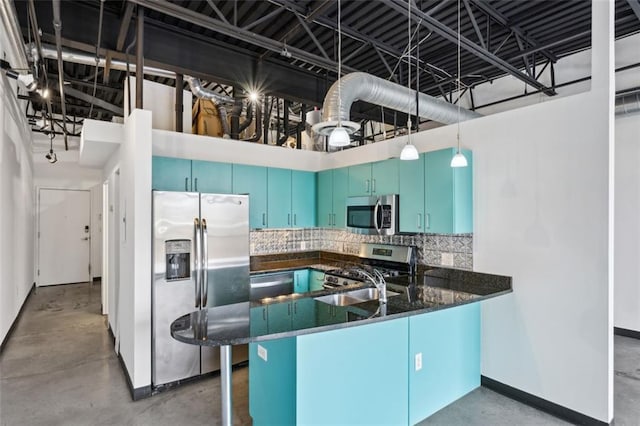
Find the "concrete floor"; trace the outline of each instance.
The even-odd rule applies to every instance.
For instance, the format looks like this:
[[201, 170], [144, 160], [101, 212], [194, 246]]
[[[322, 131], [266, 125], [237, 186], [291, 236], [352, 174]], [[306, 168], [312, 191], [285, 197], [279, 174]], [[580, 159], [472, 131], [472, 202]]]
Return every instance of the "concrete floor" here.
[[[100, 314], [100, 285], [85, 283], [41, 288], [32, 295], [14, 332], [0, 357], [0, 425], [205, 425], [220, 424], [219, 377], [213, 377], [136, 402], [132, 401], [103, 318]], [[423, 425], [552, 425], [566, 423], [556, 418], [483, 388], [479, 388], [422, 422]], [[640, 340], [615, 336], [615, 425], [640, 425]], [[233, 373], [235, 424], [251, 424], [248, 408], [248, 368], [240, 368]]]

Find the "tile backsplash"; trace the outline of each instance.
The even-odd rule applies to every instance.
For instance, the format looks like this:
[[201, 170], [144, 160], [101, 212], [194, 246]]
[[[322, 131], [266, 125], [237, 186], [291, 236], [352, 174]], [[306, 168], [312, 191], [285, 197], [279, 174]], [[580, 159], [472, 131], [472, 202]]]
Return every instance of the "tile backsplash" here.
[[461, 269], [472, 270], [473, 264], [473, 234], [425, 234], [382, 236], [375, 236], [355, 234], [347, 231], [328, 228], [305, 228], [301, 229], [271, 229], [250, 231], [250, 255], [274, 254], [310, 250], [320, 250], [351, 254], [357, 254], [361, 242], [417, 246], [418, 262], [425, 265], [454, 267]]

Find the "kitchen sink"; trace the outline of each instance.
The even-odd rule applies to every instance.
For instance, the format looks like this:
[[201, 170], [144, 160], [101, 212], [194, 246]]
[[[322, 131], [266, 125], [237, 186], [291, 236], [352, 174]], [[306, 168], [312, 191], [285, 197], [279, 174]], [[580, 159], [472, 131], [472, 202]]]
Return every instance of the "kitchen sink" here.
[[[327, 304], [338, 306], [345, 306], [352, 305], [372, 300], [378, 300], [379, 296], [379, 292], [377, 288], [366, 288], [362, 289], [354, 290], [348, 292], [326, 295], [314, 299]], [[387, 290], [387, 298], [400, 294]]]

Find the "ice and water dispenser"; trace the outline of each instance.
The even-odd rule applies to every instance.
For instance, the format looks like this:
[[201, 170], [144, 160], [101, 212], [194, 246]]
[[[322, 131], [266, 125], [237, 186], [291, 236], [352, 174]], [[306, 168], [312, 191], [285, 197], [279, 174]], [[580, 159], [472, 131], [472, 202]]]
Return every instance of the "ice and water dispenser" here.
[[191, 274], [190, 267], [190, 263], [191, 241], [187, 239], [180, 239], [178, 240], [169, 240], [165, 241], [166, 264], [165, 279], [168, 280], [174, 280], [189, 279]]

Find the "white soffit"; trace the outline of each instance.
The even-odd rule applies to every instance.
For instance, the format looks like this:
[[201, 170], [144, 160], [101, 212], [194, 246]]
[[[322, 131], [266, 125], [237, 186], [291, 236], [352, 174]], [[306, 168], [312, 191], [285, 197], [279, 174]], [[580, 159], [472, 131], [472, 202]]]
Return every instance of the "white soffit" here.
[[105, 165], [107, 161], [119, 146], [123, 138], [123, 132], [124, 126], [121, 124], [96, 120], [84, 119], [83, 128], [80, 141], [80, 146], [79, 165], [87, 167], [101, 167]]

